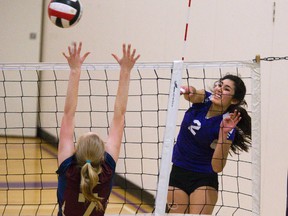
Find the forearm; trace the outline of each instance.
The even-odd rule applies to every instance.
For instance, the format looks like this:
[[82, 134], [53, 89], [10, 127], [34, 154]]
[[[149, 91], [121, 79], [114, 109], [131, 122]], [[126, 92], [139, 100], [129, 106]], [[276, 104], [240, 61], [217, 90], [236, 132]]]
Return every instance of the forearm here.
[[64, 114], [70, 116], [71, 114], [73, 117], [76, 111], [78, 99], [79, 80], [80, 80], [81, 69], [71, 69], [69, 77], [68, 85], [67, 90], [65, 103], [64, 110]]
[[227, 138], [228, 133], [223, 132], [222, 129], [220, 129], [219, 134], [218, 142], [217, 142], [215, 150], [213, 155], [212, 162], [212, 167], [214, 171], [218, 173], [222, 171], [226, 164], [227, 159], [228, 155], [232, 143], [229, 139], [228, 141]]
[[114, 117], [121, 116], [125, 114], [127, 107], [128, 98], [130, 79], [130, 71], [129, 69], [121, 68], [119, 81], [116, 99], [115, 98], [114, 113]]
[[189, 86], [184, 95], [184, 98], [188, 101], [192, 103], [203, 103], [205, 96], [205, 90], [202, 89], [198, 90], [194, 87], [193, 86]]

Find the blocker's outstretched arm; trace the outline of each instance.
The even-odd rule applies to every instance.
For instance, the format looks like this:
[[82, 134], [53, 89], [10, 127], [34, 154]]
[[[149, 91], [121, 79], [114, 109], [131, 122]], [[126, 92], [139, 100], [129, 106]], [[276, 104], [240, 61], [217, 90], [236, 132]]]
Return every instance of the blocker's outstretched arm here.
[[117, 162], [119, 155], [123, 134], [124, 124], [124, 116], [126, 112], [127, 105], [128, 99], [128, 95], [130, 80], [130, 74], [135, 62], [139, 59], [140, 55], [136, 55], [136, 48], [131, 51], [131, 47], [130, 43], [127, 48], [125, 43], [124, 45], [123, 43], [122, 48], [123, 55], [121, 59], [117, 55], [113, 54], [112, 55], [119, 64], [120, 66], [120, 76], [119, 80], [117, 93], [114, 106], [114, 115], [112, 120], [108, 138], [106, 145], [106, 150], [113, 158]]
[[74, 124], [76, 108], [77, 108], [79, 83], [81, 72], [81, 67], [86, 58], [90, 54], [87, 52], [81, 57], [82, 42], [80, 42], [78, 47], [76, 43], [73, 43], [72, 47], [68, 46], [68, 56], [64, 52], [63, 54], [67, 61], [70, 67], [70, 72], [65, 103], [64, 107], [64, 111], [61, 124], [59, 143], [58, 150], [58, 166], [67, 158], [73, 155], [75, 150], [74, 142], [73, 138], [75, 125]]

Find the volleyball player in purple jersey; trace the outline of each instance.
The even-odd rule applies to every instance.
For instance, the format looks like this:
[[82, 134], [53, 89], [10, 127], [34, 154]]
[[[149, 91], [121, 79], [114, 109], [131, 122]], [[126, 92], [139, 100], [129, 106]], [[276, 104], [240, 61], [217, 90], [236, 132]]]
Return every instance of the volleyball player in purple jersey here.
[[70, 73], [67, 92], [61, 126], [58, 150], [58, 161], [59, 167], [57, 171], [58, 175], [58, 186], [57, 195], [59, 207], [58, 215], [76, 216], [85, 215], [101, 216], [104, 215], [108, 200], [112, 187], [112, 178], [114, 174], [117, 160], [118, 160], [123, 133], [124, 123], [124, 116], [126, 111], [130, 78], [130, 73], [135, 63], [141, 55], [136, 55], [136, 50], [131, 50], [130, 43], [127, 48], [124, 43], [122, 48], [123, 52], [122, 59], [113, 53], [112, 55], [120, 65], [120, 75], [117, 93], [114, 106], [114, 114], [108, 136], [107, 143], [104, 143], [98, 135], [92, 132], [88, 132], [81, 136], [75, 147], [73, 141], [75, 113], [77, 107], [79, 83], [81, 71], [81, 65], [89, 54], [88, 52], [81, 56], [82, 42], [78, 46], [75, 42], [72, 47], [68, 47], [68, 55], [63, 54], [67, 60], [70, 67]]
[[213, 210], [218, 198], [218, 177], [217, 173], [221, 172], [225, 166], [229, 151], [232, 150], [235, 154], [237, 150], [244, 151], [248, 151], [251, 141], [251, 119], [247, 112], [243, 107], [247, 105], [244, 99], [246, 92], [246, 88], [244, 83], [240, 77], [234, 75], [228, 74], [215, 83], [212, 93], [202, 90], [197, 90], [193, 87], [189, 86], [183, 87], [182, 93], [185, 99], [191, 102], [192, 106], [186, 111], [173, 151], [172, 163], [173, 161], [169, 184], [167, 212], [172, 213], [212, 214]]

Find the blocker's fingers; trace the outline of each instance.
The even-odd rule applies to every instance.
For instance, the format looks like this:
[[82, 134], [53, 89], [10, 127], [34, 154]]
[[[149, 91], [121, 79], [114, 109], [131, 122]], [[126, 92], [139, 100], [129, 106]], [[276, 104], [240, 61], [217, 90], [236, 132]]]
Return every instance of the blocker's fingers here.
[[132, 55], [131, 54], [131, 44], [128, 44], [127, 53], [128, 56]]
[[76, 54], [77, 48], [76, 42], [73, 42], [73, 45], [72, 54]]
[[82, 49], [82, 42], [80, 42], [79, 45], [77, 52], [77, 54], [80, 54]]
[[90, 53], [91, 52], [88, 52], [84, 54], [82, 58], [83, 60], [84, 61]]
[[122, 51], [124, 57], [126, 54], [126, 44], [124, 42], [122, 46]]
[[68, 56], [63, 52], [62, 53], [63, 55], [67, 60]]
[[132, 58], [134, 58], [136, 51], [136, 49], [133, 49], [133, 51], [131, 55]]
[[111, 54], [115, 60], [119, 63], [120, 61], [119, 57], [115, 54]]
[[140, 57], [140, 54], [138, 54], [136, 58], [134, 59], [135, 63]]
[[70, 46], [68, 46], [68, 52], [70, 56], [72, 55], [72, 51]]

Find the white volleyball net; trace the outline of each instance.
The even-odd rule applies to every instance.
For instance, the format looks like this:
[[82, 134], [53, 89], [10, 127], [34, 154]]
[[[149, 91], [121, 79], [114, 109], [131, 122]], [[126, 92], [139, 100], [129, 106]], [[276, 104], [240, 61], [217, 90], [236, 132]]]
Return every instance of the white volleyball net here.
[[[252, 148], [249, 153], [243, 153], [229, 157], [227, 164], [223, 172], [219, 174], [219, 198], [213, 214], [218, 215], [259, 215], [260, 179], [260, 98], [260, 82], [259, 65], [251, 62], [212, 62], [184, 63], [180, 61], [170, 63], [136, 64], [132, 72], [127, 111], [125, 119], [124, 135], [120, 158], [117, 164], [116, 175], [106, 215], [165, 215], [166, 201], [169, 176], [171, 165], [171, 153], [184, 112], [190, 105], [179, 97], [180, 83], [192, 85], [198, 88], [204, 88], [209, 91], [215, 81], [227, 73], [240, 74], [246, 84], [248, 109], [253, 121]], [[67, 64], [0, 64], [0, 145], [1, 149], [0, 158], [0, 213], [7, 215], [57, 215], [57, 202], [56, 198], [57, 178], [55, 172], [57, 168], [57, 145], [66, 92], [69, 70]], [[76, 116], [75, 141], [83, 132], [94, 131], [105, 140], [113, 113], [113, 107], [117, 88], [119, 73], [119, 66], [115, 64], [84, 64], [80, 84], [78, 106]]]

